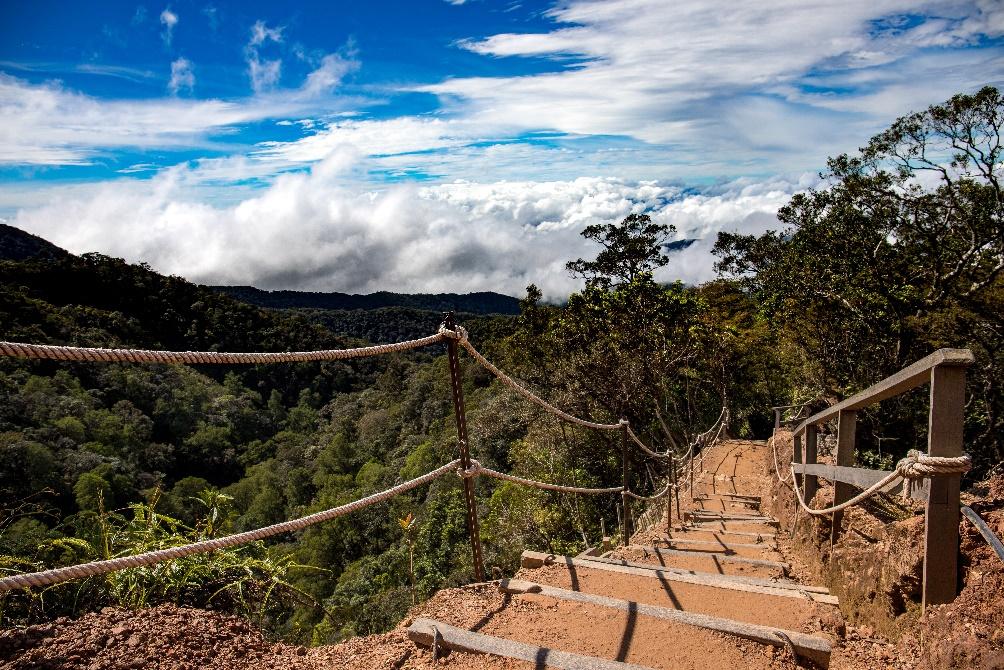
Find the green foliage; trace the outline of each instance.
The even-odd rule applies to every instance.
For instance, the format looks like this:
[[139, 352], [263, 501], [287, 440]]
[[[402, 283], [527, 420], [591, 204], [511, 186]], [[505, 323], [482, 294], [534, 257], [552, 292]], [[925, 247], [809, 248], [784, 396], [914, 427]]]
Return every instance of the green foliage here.
[[[1004, 99], [996, 88], [987, 87], [972, 95], [957, 95], [945, 103], [899, 119], [887, 130], [871, 139], [859, 155], [830, 158], [827, 187], [795, 196], [778, 214], [789, 229], [757, 236], [721, 234], [716, 245], [720, 272], [737, 278], [771, 321], [783, 347], [791, 353], [792, 388], [804, 388], [819, 398], [847, 396], [941, 347], [969, 347], [976, 353], [978, 364], [972, 369], [967, 427], [968, 443], [980, 470], [1004, 458], [1004, 397], [995, 382], [1004, 370], [1000, 316], [1004, 309], [1004, 198], [1000, 183], [1001, 125], [1004, 120]], [[865, 417], [864, 448], [874, 447], [882, 432], [898, 436], [896, 454], [921, 445], [923, 404], [903, 399]]]
[[600, 244], [603, 248], [594, 260], [578, 259], [567, 263], [566, 267], [574, 275], [584, 277], [590, 287], [608, 288], [616, 284], [633, 282], [644, 274], [648, 274], [670, 262], [662, 250], [675, 230], [674, 226], [653, 223], [648, 215], [642, 214], [631, 214], [618, 224], [595, 224], [587, 226], [582, 232], [583, 236]]
[[[242, 614], [262, 624], [294, 605], [321, 606], [290, 583], [290, 576], [308, 568], [295, 562], [291, 556], [270, 552], [262, 542], [256, 542], [236, 548], [181, 558], [147, 567], [126, 569], [72, 583], [8, 593], [0, 602], [0, 620], [5, 626], [13, 622], [28, 622], [66, 614], [73, 614], [109, 605], [137, 608], [164, 602], [172, 602]], [[193, 528], [156, 511], [156, 503], [133, 503], [123, 512], [84, 512], [49, 532], [35, 519], [23, 518], [6, 530], [23, 544], [3, 543], [0, 548], [22, 554], [0, 554], [0, 566], [34, 570], [95, 560], [103, 560], [183, 545], [212, 537], [228, 527], [227, 497], [209, 492], [201, 497], [204, 513]], [[30, 550], [25, 540], [35, 540]]]

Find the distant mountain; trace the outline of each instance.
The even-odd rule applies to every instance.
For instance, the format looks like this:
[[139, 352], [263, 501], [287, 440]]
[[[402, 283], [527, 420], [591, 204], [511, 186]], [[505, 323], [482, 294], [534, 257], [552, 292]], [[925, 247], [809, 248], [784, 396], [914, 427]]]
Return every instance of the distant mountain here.
[[70, 253], [40, 237], [33, 235], [15, 227], [5, 224], [0, 224], [0, 260], [22, 261], [30, 259], [57, 260], [69, 257]]
[[249, 286], [208, 286], [213, 290], [250, 304], [265, 308], [282, 309], [370, 310], [394, 307], [436, 312], [454, 311], [475, 314], [503, 314], [514, 315], [519, 313], [519, 299], [494, 292], [478, 292], [466, 294], [405, 294], [382, 292], [363, 295], [338, 293], [305, 292], [286, 290], [268, 291]]

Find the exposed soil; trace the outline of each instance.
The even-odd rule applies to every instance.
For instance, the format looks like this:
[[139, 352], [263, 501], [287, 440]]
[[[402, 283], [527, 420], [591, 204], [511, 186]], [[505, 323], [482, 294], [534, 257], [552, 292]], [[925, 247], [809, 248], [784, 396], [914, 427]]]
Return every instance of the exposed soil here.
[[[845, 639], [834, 650], [832, 668], [894, 668], [1001, 670], [1004, 666], [1004, 564], [967, 520], [960, 521], [962, 591], [951, 605], [929, 607], [923, 617], [920, 610], [924, 526], [923, 505], [915, 501], [904, 504], [898, 496], [881, 496], [845, 512], [838, 541], [830, 547], [830, 517], [808, 520], [803, 512], [798, 515], [794, 534], [790, 532], [796, 517], [792, 492], [773, 477], [772, 488], [764, 506], [780, 520], [785, 532], [778, 533], [779, 547], [797, 577], [827, 585], [841, 600], [841, 608], [848, 621]], [[1000, 537], [1004, 531], [1004, 475], [999, 475], [963, 494], [963, 501], [979, 512]], [[787, 463], [791, 454], [790, 434], [781, 432], [777, 436], [778, 461]], [[833, 490], [822, 482], [811, 506], [824, 507], [832, 502]], [[832, 462], [832, 457], [822, 456], [820, 462]]]

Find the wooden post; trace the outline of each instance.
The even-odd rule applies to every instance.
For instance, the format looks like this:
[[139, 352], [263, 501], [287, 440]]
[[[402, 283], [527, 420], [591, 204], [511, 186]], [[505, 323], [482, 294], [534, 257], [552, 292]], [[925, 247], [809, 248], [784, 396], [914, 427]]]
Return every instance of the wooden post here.
[[627, 435], [628, 423], [621, 423], [622, 472], [622, 512], [621, 516], [622, 522], [622, 531], [623, 545], [628, 546], [630, 542], [629, 534], [630, 530], [630, 522], [628, 510], [628, 498], [627, 491], [629, 487], [628, 441], [628, 433]]
[[[458, 437], [458, 444], [462, 469], [466, 470], [471, 467], [471, 462], [467, 431], [465, 408], [459, 366], [458, 344], [455, 339], [447, 339], [449, 365]], [[485, 577], [476, 504], [474, 481], [472, 477], [466, 477], [462, 480], [467, 511], [467, 526], [472, 549], [474, 570], [476, 581], [483, 582]], [[452, 312], [445, 315], [444, 327], [454, 331], [456, 326]]]
[[[841, 410], [838, 414], [838, 424], [837, 447], [835, 462], [837, 466], [853, 467], [856, 430], [856, 410]], [[854, 495], [853, 485], [843, 482], [834, 482], [834, 505], [847, 501]], [[830, 544], [833, 545], [839, 537], [843, 511], [833, 512], [832, 520]]]
[[[927, 501], [924, 555], [922, 606], [953, 602], [957, 592], [957, 577], [959, 544], [960, 486], [961, 475], [931, 477], [930, 496]], [[955, 457], [962, 455], [966, 368], [959, 366], [935, 366], [931, 371], [928, 454], [932, 456]]]
[[674, 497], [678, 498], [678, 492], [676, 484], [675, 458], [671, 448], [669, 451], [669, 484], [670, 488], [667, 500], [667, 534], [671, 534], [672, 530], [672, 520], [673, 516], [672, 511]]
[[781, 426], [781, 416], [782, 410], [775, 408], [774, 411], [774, 415], [775, 419], [774, 423], [774, 427], [775, 433]]
[[[817, 449], [818, 427], [815, 425], [807, 425], [805, 435], [805, 454], [804, 463], [809, 464], [813, 464], [817, 463]], [[805, 499], [807, 504], [811, 502], [818, 489], [818, 478], [814, 475], [805, 475], [803, 479], [803, 488]]]
[[[801, 434], [795, 434], [793, 438], [793, 449], [792, 462], [797, 463], [803, 463], [803, 456], [802, 445], [803, 439]], [[794, 475], [795, 480], [801, 489], [803, 485], [803, 475], [796, 472]]]

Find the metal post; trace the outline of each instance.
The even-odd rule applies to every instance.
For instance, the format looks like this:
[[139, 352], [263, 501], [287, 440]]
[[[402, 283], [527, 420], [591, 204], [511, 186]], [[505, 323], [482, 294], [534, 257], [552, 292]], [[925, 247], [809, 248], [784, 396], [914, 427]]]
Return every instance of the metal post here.
[[630, 521], [628, 511], [628, 498], [627, 491], [629, 487], [628, 443], [628, 433], [627, 435], [628, 423], [621, 423], [622, 470], [622, 529], [623, 546], [628, 546], [629, 542]]
[[[956, 597], [959, 543], [960, 485], [961, 474], [931, 477], [930, 493], [927, 503], [924, 553], [922, 606], [950, 603]], [[953, 457], [962, 456], [966, 367], [936, 366], [931, 371], [929, 422], [928, 436], [929, 440], [928, 453], [932, 456]]]
[[689, 474], [690, 482], [689, 480], [690, 490], [690, 494], [692, 503], [694, 499], [694, 472], [696, 457], [696, 451], [691, 451]]
[[[835, 461], [836, 466], [852, 467], [854, 463], [854, 456], [856, 429], [856, 418], [857, 412], [853, 410], [841, 410], [838, 415], [837, 451]], [[838, 505], [850, 499], [854, 493], [854, 489], [851, 484], [834, 481], [834, 505]], [[833, 513], [830, 542], [831, 546], [836, 542], [839, 536], [843, 513], [839, 511]]]
[[[807, 425], [805, 433], [805, 445], [804, 464], [813, 464], [817, 463], [817, 449], [818, 427], [815, 425]], [[816, 475], [812, 475], [806, 474], [803, 479], [804, 492], [806, 503], [810, 503], [818, 489], [818, 479]]]
[[[448, 339], [447, 343], [450, 374], [458, 436], [458, 442], [461, 467], [467, 471], [471, 466], [464, 401], [460, 375], [458, 345], [456, 339]], [[464, 493], [467, 511], [467, 526], [472, 549], [474, 570], [476, 581], [481, 582], [485, 581], [485, 574], [480, 537], [473, 477], [465, 477], [463, 481]], [[452, 312], [445, 314], [444, 328], [455, 331], [456, 326]]]
[[677, 496], [676, 480], [675, 461], [671, 448], [669, 451], [669, 484], [670, 488], [667, 503], [667, 534], [671, 534], [672, 530], [672, 511], [674, 496]]

